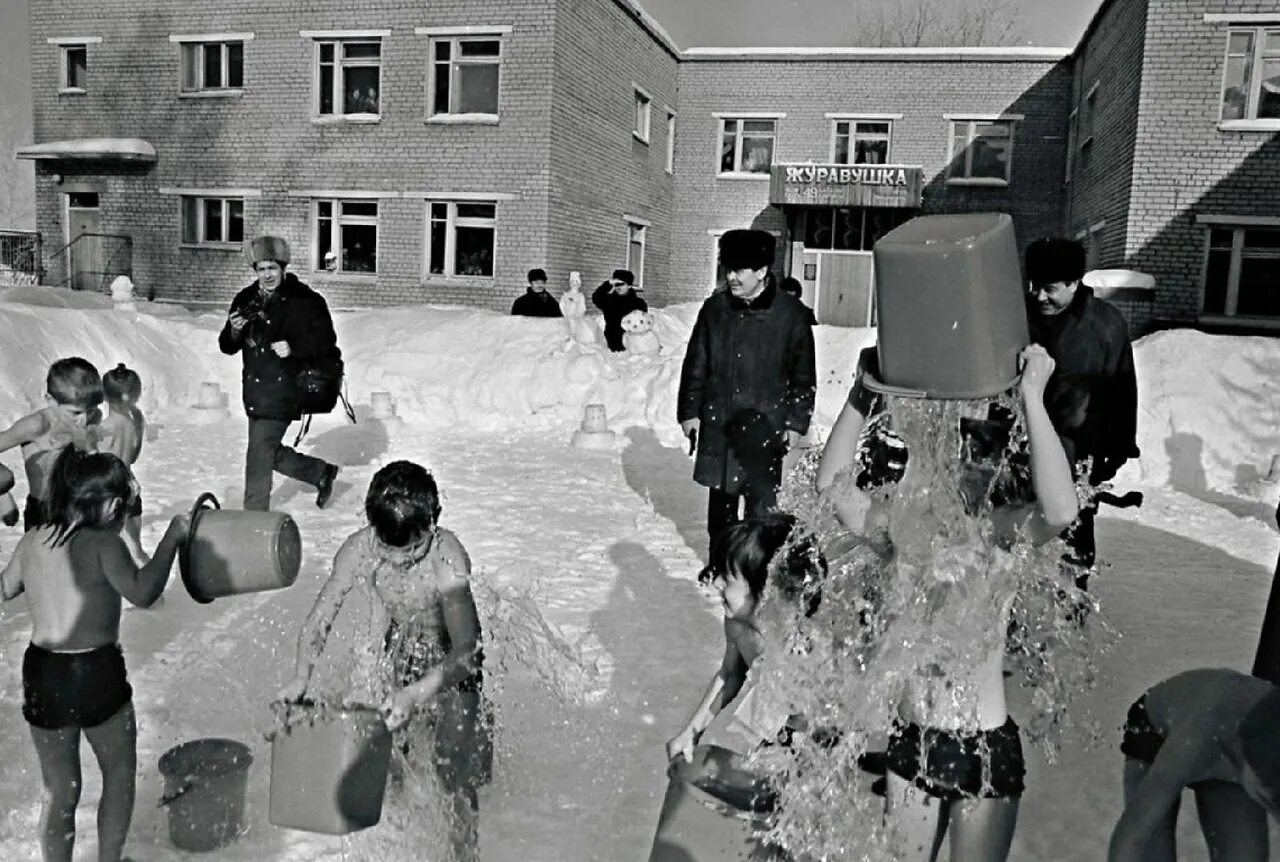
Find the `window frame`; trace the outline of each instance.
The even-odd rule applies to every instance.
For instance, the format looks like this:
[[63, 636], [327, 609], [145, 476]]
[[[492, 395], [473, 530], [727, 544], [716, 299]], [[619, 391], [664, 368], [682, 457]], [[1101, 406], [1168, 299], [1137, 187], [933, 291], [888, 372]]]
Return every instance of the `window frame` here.
[[[1273, 19], [1269, 19], [1256, 23], [1233, 22], [1226, 25], [1225, 42], [1222, 53], [1222, 69], [1218, 91], [1218, 105], [1217, 124], [1220, 129], [1250, 129], [1267, 130], [1280, 128], [1280, 117], [1261, 117], [1257, 116], [1263, 83], [1262, 64], [1269, 57], [1266, 49], [1267, 36], [1273, 34], [1280, 40], [1280, 15]], [[1230, 45], [1233, 35], [1246, 33], [1251, 36], [1253, 44], [1248, 59], [1250, 76], [1246, 82], [1247, 90], [1243, 118], [1229, 119], [1224, 117], [1228, 62], [1232, 55]], [[1280, 48], [1271, 57], [1280, 60]]]
[[883, 137], [886, 143], [886, 156], [883, 164], [892, 164], [894, 120], [900, 117], [865, 115], [828, 115], [832, 123], [829, 154], [831, 164], [855, 166], [856, 165], [873, 164], [854, 161], [841, 162], [837, 160], [836, 153], [840, 124], [850, 125], [848, 152], [852, 158], [856, 152], [856, 143], [859, 138], [856, 131], [856, 126], [861, 123], [876, 123], [888, 125], [888, 130], [883, 136], [877, 135], [863, 136], [869, 139], [878, 140]]
[[664, 108], [667, 119], [666, 129], [667, 137], [666, 141], [665, 164], [665, 172], [669, 175], [674, 175], [675, 155], [676, 112], [669, 107]]
[[651, 96], [641, 87], [633, 82], [634, 111], [632, 135], [639, 142], [649, 145], [652, 131], [652, 113], [653, 101]]
[[[948, 141], [946, 163], [946, 184], [960, 186], [984, 186], [994, 188], [1008, 188], [1012, 181], [1017, 125], [1025, 116], [1017, 114], [985, 115], [956, 114], [943, 116], [948, 122]], [[1006, 160], [1004, 178], [972, 176], [972, 147], [978, 125], [997, 125], [1004, 124], [1008, 129], [1009, 148]], [[957, 124], [968, 124], [969, 130], [965, 145], [965, 173], [961, 176], [952, 176], [951, 172], [955, 157], [956, 128]]]
[[[469, 195], [465, 197], [427, 196], [424, 201], [424, 227], [422, 249], [422, 284], [459, 281], [477, 284], [493, 284], [498, 275], [498, 229], [500, 196], [485, 197]], [[493, 272], [489, 275], [467, 275], [458, 273], [457, 248], [457, 230], [459, 226], [466, 227], [489, 227], [492, 231], [492, 260]], [[431, 237], [433, 220], [432, 205], [446, 205], [444, 263], [445, 271], [441, 273], [431, 273], [432, 244]], [[493, 219], [477, 217], [459, 217], [457, 213], [458, 205], [488, 204], [494, 207]]]
[[[245, 197], [236, 195], [179, 193], [179, 225], [180, 247], [187, 248], [211, 248], [227, 250], [240, 250], [244, 245]], [[219, 202], [221, 211], [222, 238], [210, 239], [205, 234], [205, 220], [206, 204], [213, 201]], [[229, 231], [231, 220], [231, 206], [236, 203], [240, 204], [241, 237], [237, 239], [229, 239]], [[195, 218], [194, 231], [195, 239], [187, 240], [187, 202], [193, 203]]]
[[[503, 69], [511, 27], [504, 25], [470, 27], [415, 27], [415, 34], [428, 36], [426, 60], [427, 68], [424, 92], [424, 120], [429, 123], [460, 123], [495, 124], [500, 121], [502, 110]], [[453, 110], [458, 89], [455, 83], [463, 42], [489, 42], [498, 42], [498, 52], [495, 59], [470, 59], [460, 65], [495, 65], [498, 71], [496, 111], [490, 112], [460, 113]], [[437, 44], [448, 42], [450, 46], [447, 64], [449, 69], [449, 111], [436, 113], [434, 95], [441, 62], [436, 59]]]
[[[381, 244], [382, 238], [381, 223], [382, 211], [380, 197], [367, 195], [321, 195], [311, 197], [310, 210], [311, 272], [318, 275], [326, 275], [336, 277], [374, 279], [382, 273], [376, 268], [381, 260]], [[342, 247], [341, 230], [347, 224], [358, 226], [372, 226], [374, 230], [374, 270], [349, 270], [344, 268], [341, 252]], [[320, 206], [323, 202], [332, 204], [330, 250], [337, 253], [337, 267], [329, 271], [324, 265], [324, 254], [320, 247]], [[344, 203], [373, 203], [377, 208], [375, 216], [353, 215], [349, 216], [341, 211]]]
[[[172, 39], [179, 45], [179, 95], [186, 98], [199, 97], [223, 97], [241, 95], [244, 91], [245, 54], [247, 42], [252, 41], [254, 34], [226, 34], [225, 36], [205, 37], [180, 37]], [[219, 48], [222, 81], [230, 81], [231, 65], [231, 45], [240, 45], [240, 83], [237, 87], [227, 84], [211, 88], [204, 79], [205, 73], [204, 55], [213, 45]], [[195, 79], [194, 85], [188, 89], [186, 78], [187, 56], [192, 50], [199, 53], [198, 61], [192, 60]]]
[[[651, 225], [647, 221], [631, 217], [624, 217], [624, 222], [627, 226], [625, 256], [626, 268], [633, 274], [635, 284], [642, 287], [644, 283], [644, 271], [647, 260], [647, 231]], [[640, 263], [637, 268], [632, 259], [633, 245], [639, 245]]]
[[[1198, 318], [1202, 320], [1222, 320], [1227, 321], [1280, 323], [1280, 315], [1272, 316], [1242, 315], [1238, 313], [1241, 271], [1245, 258], [1245, 234], [1249, 230], [1271, 231], [1280, 234], [1280, 219], [1266, 218], [1251, 220], [1207, 217], [1196, 219], [1204, 229]], [[1230, 231], [1232, 238], [1226, 285], [1222, 311], [1206, 311], [1205, 306], [1208, 290], [1208, 282], [1211, 254], [1215, 249], [1212, 243], [1212, 234], [1216, 231]], [[1274, 259], [1280, 265], [1280, 247], [1259, 256], [1268, 259]]]
[[[718, 133], [716, 139], [714, 152], [716, 179], [757, 180], [770, 180], [775, 160], [780, 122], [786, 115], [781, 113], [745, 112], [726, 112], [713, 114], [717, 122]], [[748, 171], [742, 169], [744, 127], [745, 122], [769, 121], [773, 123], [769, 168], [764, 171]], [[730, 121], [738, 124], [735, 136], [733, 171], [726, 171], [722, 169], [723, 146], [727, 125]]]
[[[311, 42], [312, 57], [311, 66], [311, 119], [313, 123], [333, 123], [372, 124], [380, 122], [385, 111], [385, 57], [383, 51], [391, 30], [301, 30], [299, 36]], [[376, 67], [378, 71], [378, 113], [338, 111], [338, 107], [345, 104], [341, 71], [348, 66], [368, 68], [374, 64], [367, 62], [344, 62], [342, 46], [356, 43], [378, 43], [379, 51]], [[331, 96], [333, 100], [334, 109], [332, 113], [321, 113], [321, 69], [325, 64], [322, 60], [322, 46], [327, 44], [333, 45], [334, 54], [332, 63], [334, 70]]]

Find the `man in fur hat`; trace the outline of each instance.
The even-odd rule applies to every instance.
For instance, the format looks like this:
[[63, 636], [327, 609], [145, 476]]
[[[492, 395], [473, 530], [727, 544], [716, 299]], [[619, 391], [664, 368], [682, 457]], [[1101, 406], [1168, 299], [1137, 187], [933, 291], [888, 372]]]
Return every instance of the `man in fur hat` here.
[[290, 423], [301, 418], [296, 378], [300, 361], [336, 358], [340, 355], [331, 315], [323, 297], [285, 270], [291, 258], [288, 243], [280, 237], [260, 236], [250, 241], [247, 252], [257, 279], [234, 297], [226, 323], [219, 336], [219, 348], [226, 354], [242, 353], [242, 395], [249, 426], [245, 473], [244, 509], [264, 511], [269, 508], [274, 471], [317, 487], [316, 505], [322, 508], [331, 496], [338, 466], [298, 452], [281, 442]]
[[[745, 497], [747, 515], [759, 514], [773, 506], [782, 456], [808, 432], [816, 391], [814, 343], [806, 307], [797, 299], [779, 290], [770, 271], [776, 242], [770, 233], [752, 230], [732, 230], [720, 237], [719, 252], [729, 289], [716, 292], [704, 302], [693, 327], [683, 364], [678, 394], [677, 417], [686, 436], [696, 442], [695, 481], [709, 488], [707, 529], [712, 545], [725, 529], [740, 518], [740, 498]], [[730, 429], [738, 430], [746, 416], [752, 431], [764, 430], [775, 439], [758, 440], [759, 434], [735, 434], [732, 446]], [[771, 477], [765, 488], [756, 479], [760, 474]], [[764, 470], [758, 462], [760, 457], [770, 460]], [[749, 442], [750, 454], [742, 451], [744, 440]]]
[[622, 320], [631, 311], [648, 311], [647, 303], [638, 293], [634, 283], [634, 276], [629, 270], [617, 269], [612, 274], [611, 278], [602, 283], [592, 294], [592, 301], [601, 311], [605, 321], [604, 333], [607, 345], [614, 352], [624, 351]]
[[[1043, 345], [1055, 361], [1055, 369], [1046, 389], [1045, 401], [1065, 449], [1078, 474], [1082, 461], [1093, 458], [1088, 480], [1093, 486], [1110, 480], [1127, 460], [1136, 456], [1137, 388], [1131, 343], [1125, 318], [1115, 307], [1093, 295], [1092, 288], [1081, 283], [1087, 265], [1082, 244], [1065, 238], [1044, 238], [1029, 244], [1025, 254], [1025, 273], [1029, 288], [1029, 323], [1032, 342]], [[1078, 519], [1066, 535], [1071, 552], [1068, 561], [1078, 566], [1077, 585], [1084, 589], [1096, 557], [1094, 522], [1096, 504], [1080, 510]]]

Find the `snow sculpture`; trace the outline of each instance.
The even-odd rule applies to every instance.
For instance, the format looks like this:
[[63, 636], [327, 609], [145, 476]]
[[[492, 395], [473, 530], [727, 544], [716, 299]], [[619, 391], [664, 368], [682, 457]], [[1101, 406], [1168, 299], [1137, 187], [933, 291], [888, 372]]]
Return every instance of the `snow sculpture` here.
[[110, 286], [110, 292], [113, 303], [116, 310], [127, 311], [137, 310], [134, 301], [134, 285], [129, 277], [125, 275], [120, 275], [113, 280]]
[[659, 353], [661, 347], [657, 334], [652, 331], [653, 319], [649, 313], [642, 311], [636, 310], [630, 312], [622, 318], [621, 325], [624, 331], [623, 342], [627, 352], [644, 355], [651, 355]]
[[585, 405], [583, 420], [579, 429], [574, 431], [571, 442], [574, 447], [589, 450], [605, 450], [614, 448], [617, 434], [607, 428], [607, 417], [605, 405], [598, 403]]
[[586, 319], [586, 301], [581, 291], [582, 281], [580, 272], [574, 271], [570, 273], [570, 287], [558, 301], [568, 333], [570, 341], [587, 346], [595, 346], [597, 342], [596, 331]]

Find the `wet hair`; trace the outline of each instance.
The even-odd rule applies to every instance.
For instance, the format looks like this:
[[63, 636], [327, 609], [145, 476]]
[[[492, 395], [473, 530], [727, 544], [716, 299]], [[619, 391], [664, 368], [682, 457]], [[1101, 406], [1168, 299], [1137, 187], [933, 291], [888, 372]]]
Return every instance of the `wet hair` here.
[[58, 404], [82, 408], [87, 410], [102, 403], [104, 397], [102, 381], [96, 368], [85, 359], [78, 357], [71, 357], [58, 360], [52, 364], [47, 375], [47, 392]]
[[106, 399], [110, 402], [126, 402], [136, 404], [141, 395], [141, 379], [139, 375], [123, 363], [119, 363], [115, 368], [105, 373], [102, 378], [102, 386]]
[[535, 281], [547, 281], [546, 271], [540, 268], [535, 268], [528, 271], [527, 277], [527, 281], [531, 283]]
[[385, 545], [392, 547], [405, 547], [422, 538], [436, 527], [441, 510], [437, 485], [430, 471], [418, 464], [403, 459], [383, 466], [372, 478], [366, 495], [365, 513], [379, 540]]
[[777, 562], [774, 573], [776, 586], [788, 598], [803, 602], [806, 617], [815, 612], [820, 601], [820, 582], [828, 566], [810, 538], [805, 537], [787, 546], [796, 524], [794, 516], [784, 513], [770, 513], [733, 524], [722, 533], [712, 545], [709, 563], [698, 574], [699, 583], [708, 584], [717, 578], [736, 574], [746, 580], [751, 597], [758, 601], [762, 595], [768, 581], [770, 565], [785, 546], [788, 552]]
[[802, 285], [799, 280], [793, 277], [789, 276], [782, 279], [779, 285], [780, 290], [797, 298], [801, 298], [803, 291]]
[[1280, 804], [1280, 745], [1277, 745], [1276, 734], [1280, 724], [1280, 690], [1275, 690], [1266, 695], [1246, 713], [1239, 727], [1242, 757], [1249, 766], [1269, 798], [1270, 805]]
[[[80, 529], [110, 526], [122, 521], [134, 494], [133, 477], [127, 465], [112, 453], [85, 453], [70, 444], [62, 449], [51, 468], [48, 485], [49, 493], [43, 505], [45, 522], [55, 530], [51, 543], [54, 548], [69, 541]], [[114, 499], [118, 503], [109, 510], [104, 510], [103, 504]]]

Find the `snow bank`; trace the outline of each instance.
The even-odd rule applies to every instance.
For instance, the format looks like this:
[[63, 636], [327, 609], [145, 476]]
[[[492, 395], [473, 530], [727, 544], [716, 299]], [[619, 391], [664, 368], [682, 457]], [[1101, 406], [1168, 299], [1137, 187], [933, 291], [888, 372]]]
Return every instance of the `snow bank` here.
[[[569, 437], [587, 403], [604, 402], [614, 431], [637, 425], [651, 428], [669, 445], [680, 444], [674, 404], [682, 358], [697, 306], [691, 303], [654, 310], [655, 327], [664, 349], [654, 356], [609, 353], [602, 340], [586, 346], [570, 340], [562, 320], [513, 317], [483, 310], [426, 306], [334, 314], [347, 365], [351, 401], [362, 406], [373, 391], [389, 391], [405, 421], [431, 427], [482, 430], [548, 430]], [[1280, 340], [1257, 337], [1215, 336], [1180, 329], [1143, 338], [1134, 349], [1140, 389], [1139, 444], [1144, 454], [1117, 477], [1117, 485], [1170, 485], [1181, 489], [1271, 495], [1256, 483], [1280, 448]], [[81, 354], [104, 370], [122, 361], [138, 369], [144, 380], [143, 408], [158, 415], [194, 404], [202, 381], [218, 381], [234, 406], [239, 403], [239, 360], [219, 353], [215, 337], [224, 319], [221, 312], [194, 314], [177, 306], [139, 303], [137, 312], [115, 312], [104, 295], [43, 288], [0, 289], [0, 419], [7, 422], [42, 402], [46, 369], [58, 357]], [[858, 350], [874, 341], [874, 330], [816, 327], [819, 391], [814, 423], [819, 439], [835, 420], [850, 386]]]

